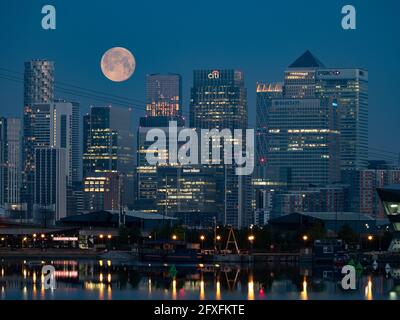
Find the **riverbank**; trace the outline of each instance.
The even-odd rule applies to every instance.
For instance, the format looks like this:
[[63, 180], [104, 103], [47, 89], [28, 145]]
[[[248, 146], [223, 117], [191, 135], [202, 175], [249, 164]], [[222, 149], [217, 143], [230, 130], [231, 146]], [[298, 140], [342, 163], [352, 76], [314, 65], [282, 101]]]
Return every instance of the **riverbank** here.
[[0, 250], [0, 258], [24, 258], [29, 259], [33, 258], [38, 259], [48, 259], [52, 258], [67, 259], [95, 259], [101, 254], [98, 252], [86, 250], [72, 249], [35, 249], [29, 248], [31, 249], [6, 250]]

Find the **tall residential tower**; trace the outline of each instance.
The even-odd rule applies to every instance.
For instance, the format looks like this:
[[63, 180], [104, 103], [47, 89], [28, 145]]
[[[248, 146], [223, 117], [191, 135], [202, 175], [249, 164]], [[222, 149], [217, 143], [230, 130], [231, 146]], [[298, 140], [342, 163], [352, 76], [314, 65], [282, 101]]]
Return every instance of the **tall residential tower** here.
[[35, 164], [34, 166], [35, 151], [37, 140], [34, 134], [34, 130], [36, 121], [34, 104], [51, 103], [54, 99], [54, 62], [46, 60], [34, 60], [25, 63], [24, 80], [24, 104], [23, 127], [23, 147], [22, 151], [23, 165], [23, 187], [22, 191], [23, 201], [27, 203], [28, 207], [28, 212], [31, 212], [33, 207], [34, 179], [34, 174]]

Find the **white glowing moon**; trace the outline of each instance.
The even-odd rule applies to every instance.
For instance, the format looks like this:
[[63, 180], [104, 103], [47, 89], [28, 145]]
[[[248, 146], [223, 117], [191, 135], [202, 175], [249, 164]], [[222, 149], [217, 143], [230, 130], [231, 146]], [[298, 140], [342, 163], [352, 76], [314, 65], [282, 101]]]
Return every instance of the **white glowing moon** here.
[[134, 57], [132, 53], [128, 50], [124, 48], [120, 47], [116, 47], [108, 50], [103, 56], [101, 62], [101, 68], [104, 75], [110, 80], [116, 82], [122, 82], [127, 80], [131, 77], [135, 70], [136, 66], [136, 62]]

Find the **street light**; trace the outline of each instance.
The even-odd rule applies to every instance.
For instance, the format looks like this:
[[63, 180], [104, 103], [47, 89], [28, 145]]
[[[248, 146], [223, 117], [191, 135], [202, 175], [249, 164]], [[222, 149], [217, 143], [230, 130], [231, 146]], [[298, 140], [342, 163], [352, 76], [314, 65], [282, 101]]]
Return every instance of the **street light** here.
[[216, 243], [215, 244], [215, 250], [217, 250], [221, 251], [221, 243], [220, 243], [222, 239], [223, 238], [219, 235], [217, 235], [215, 239]]
[[172, 235], [172, 240], [176, 241], [178, 239], [177, 235]]
[[302, 241], [306, 241], [304, 242], [308, 241], [309, 237], [307, 235], [303, 235], [302, 239], [304, 240]]
[[369, 235], [368, 238], [369, 241], [372, 241], [374, 239], [372, 235]]
[[99, 236], [100, 239], [103, 239], [104, 237], [103, 233], [102, 235], [101, 233]]
[[108, 235], [107, 237], [110, 241], [112, 239], [112, 235]]
[[27, 237], [23, 237], [22, 242], [22, 247], [24, 247], [24, 244], [27, 242], [28, 238]]
[[202, 250], [204, 247], [204, 240], [207, 238], [203, 235], [201, 235], [200, 238], [202, 245]]
[[249, 234], [248, 239], [250, 243], [251, 249], [251, 254], [253, 250], [253, 243], [255, 239], [255, 236], [254, 235], [250, 235]]

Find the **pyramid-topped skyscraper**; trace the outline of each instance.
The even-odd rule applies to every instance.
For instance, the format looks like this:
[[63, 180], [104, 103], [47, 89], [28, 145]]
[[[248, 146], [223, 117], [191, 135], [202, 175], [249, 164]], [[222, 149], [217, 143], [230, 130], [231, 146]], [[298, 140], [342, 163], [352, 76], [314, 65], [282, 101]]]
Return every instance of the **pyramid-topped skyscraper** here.
[[363, 69], [353, 68], [327, 68], [314, 54], [307, 50], [289, 66], [285, 73], [284, 97], [288, 99], [323, 98], [332, 98], [337, 107], [340, 115], [339, 130], [340, 128], [341, 170], [347, 170], [362, 169], [367, 166], [368, 154], [368, 71]]
[[325, 68], [325, 65], [316, 57], [308, 50], [305, 52], [288, 67], [290, 68]]

